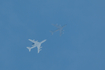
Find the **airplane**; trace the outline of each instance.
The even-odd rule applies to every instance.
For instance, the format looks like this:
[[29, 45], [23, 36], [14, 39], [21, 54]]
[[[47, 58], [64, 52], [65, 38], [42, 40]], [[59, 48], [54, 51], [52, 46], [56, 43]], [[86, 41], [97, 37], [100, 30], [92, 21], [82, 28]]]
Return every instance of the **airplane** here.
[[53, 24], [52, 25], [54, 26], [58, 28], [59, 29], [57, 29], [54, 31], [50, 31], [52, 34], [52, 36], [54, 32], [59, 31], [60, 31], [60, 37], [62, 35], [64, 30], [62, 29], [68, 24], [66, 24], [63, 26], [56, 24], [57, 25]]
[[26, 47], [29, 51], [30, 53], [31, 49], [32, 49], [36, 47], [38, 48], [38, 54], [40, 52], [42, 47], [41, 48], [41, 44], [45, 42], [46, 40], [46, 39], [40, 42], [33, 40], [30, 39], [28, 40], [32, 42], [32, 47]]

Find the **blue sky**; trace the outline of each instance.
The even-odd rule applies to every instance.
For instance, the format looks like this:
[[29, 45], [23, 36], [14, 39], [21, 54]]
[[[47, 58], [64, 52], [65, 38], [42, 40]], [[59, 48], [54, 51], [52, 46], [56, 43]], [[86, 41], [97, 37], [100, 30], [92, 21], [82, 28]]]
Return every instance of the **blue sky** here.
[[[1, 44], [0, 51], [0, 70], [105, 70], [105, 4], [105, 0], [1, 0], [0, 3], [0, 46]], [[27, 39], [34, 39], [40, 41], [47, 39], [47, 41], [42, 44], [42, 49], [38, 55], [37, 50], [37, 48], [32, 49], [30, 53], [26, 47], [32, 47], [32, 43]], [[51, 25], [52, 24], [58, 24], [63, 25], [67, 24], [67, 26], [63, 28], [65, 30], [63, 35], [61, 36], [60, 37], [59, 32], [55, 32], [54, 35], [51, 35], [50, 30], [54, 30], [57, 28]]]

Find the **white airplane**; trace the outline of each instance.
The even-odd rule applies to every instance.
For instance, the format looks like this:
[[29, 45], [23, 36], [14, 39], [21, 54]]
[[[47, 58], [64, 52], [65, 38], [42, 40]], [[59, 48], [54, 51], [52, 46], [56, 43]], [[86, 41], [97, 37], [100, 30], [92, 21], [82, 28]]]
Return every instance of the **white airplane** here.
[[33, 43], [32, 47], [25, 47], [30, 50], [29, 51], [30, 53], [31, 49], [35, 48], [36, 46], [38, 49], [38, 54], [40, 52], [42, 47], [41, 48], [41, 44], [45, 42], [46, 40], [46, 39], [40, 42], [29, 39], [29, 41], [33, 42]]
[[56, 24], [57, 25], [53, 24], [52, 25], [54, 26], [58, 28], [59, 29], [57, 29], [54, 31], [50, 31], [52, 34], [52, 36], [54, 32], [59, 31], [60, 31], [60, 37], [62, 33], [63, 34], [64, 29], [63, 31], [63, 29], [67, 24], [63, 26]]

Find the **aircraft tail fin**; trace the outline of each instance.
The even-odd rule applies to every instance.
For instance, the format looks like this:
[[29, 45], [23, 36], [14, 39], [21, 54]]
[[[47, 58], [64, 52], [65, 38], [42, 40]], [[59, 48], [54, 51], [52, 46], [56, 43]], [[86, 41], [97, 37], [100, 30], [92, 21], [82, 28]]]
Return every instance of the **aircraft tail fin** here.
[[31, 47], [27, 47], [28, 50], [29, 48], [29, 52], [30, 52], [32, 48]]
[[52, 34], [52, 36], [54, 32], [52, 31], [50, 31]]

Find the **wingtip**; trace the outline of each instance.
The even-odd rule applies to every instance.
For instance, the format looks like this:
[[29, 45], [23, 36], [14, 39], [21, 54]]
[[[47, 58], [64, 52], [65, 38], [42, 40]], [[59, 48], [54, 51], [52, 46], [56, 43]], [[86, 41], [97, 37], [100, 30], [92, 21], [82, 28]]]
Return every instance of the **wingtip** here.
[[27, 39], [30, 41], [32, 39]]

